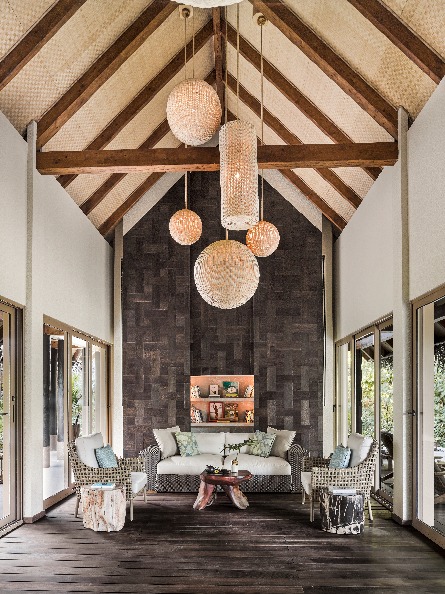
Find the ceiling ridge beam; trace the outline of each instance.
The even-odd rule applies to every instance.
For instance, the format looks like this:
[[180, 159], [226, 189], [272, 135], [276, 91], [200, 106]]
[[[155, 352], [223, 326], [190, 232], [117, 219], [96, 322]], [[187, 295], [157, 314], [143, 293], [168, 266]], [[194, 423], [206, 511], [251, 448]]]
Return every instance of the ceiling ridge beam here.
[[221, 29], [221, 7], [212, 8], [213, 26], [214, 48], [214, 62], [216, 77], [216, 88], [222, 109], [223, 114], [225, 111], [224, 83], [223, 78], [223, 51]]
[[[125, 127], [145, 106], [152, 101], [161, 88], [170, 82], [175, 75], [179, 73], [184, 66], [184, 48], [178, 52], [162, 70], [144, 86], [141, 90], [119, 114], [114, 118], [107, 125], [92, 142], [89, 143], [85, 150], [97, 150], [104, 149]], [[198, 52], [206, 44], [213, 34], [213, 24], [211, 20], [195, 34], [195, 52]], [[65, 189], [75, 178], [74, 174], [71, 176], [63, 176], [63, 178], [58, 180]], [[192, 60], [192, 40], [187, 45], [187, 56]]]
[[397, 16], [388, 8], [378, 0], [347, 0], [356, 9], [397, 47], [401, 51], [438, 85], [445, 75], [445, 61]]
[[[345, 133], [276, 68], [265, 59], [263, 61], [265, 78], [285, 97], [294, 105], [329, 138], [336, 143], [342, 143], [353, 142], [353, 140]], [[261, 57], [259, 52], [246, 40], [240, 34], [240, 54], [259, 71]], [[229, 24], [227, 24], [227, 34], [228, 40], [232, 46], [236, 47], [236, 30]], [[364, 168], [365, 172], [375, 181], [382, 170], [377, 168]], [[225, 20], [222, 28], [222, 32], [225, 36]]]
[[[315, 171], [326, 181], [345, 199], [355, 208], [358, 208], [362, 201], [361, 197], [334, 172], [326, 168], [322, 168]], [[265, 108], [263, 110], [265, 124], [287, 144], [303, 145], [302, 141], [287, 128], [283, 124], [280, 120], [273, 115], [270, 111]], [[259, 117], [261, 117], [261, 105], [260, 101], [248, 92], [243, 85], [239, 85], [239, 95], [241, 100]], [[231, 74], [227, 73], [228, 87], [236, 94], [236, 79]]]
[[253, 5], [255, 10], [260, 12], [284, 35], [330, 78], [380, 125], [392, 136], [397, 139], [398, 122], [397, 109], [392, 105], [342, 58], [281, 1], [275, 1], [271, 3], [260, 0], [249, 0]]
[[58, 0], [0, 61], [0, 91], [7, 85], [42, 48], [62, 27], [87, 0]]
[[[83, 212], [87, 215], [102, 202], [112, 189], [128, 174], [124, 173], [114, 173], [85, 200], [80, 207]], [[170, 132], [170, 128], [167, 119], [164, 119], [156, 128], [144, 142], [140, 145], [139, 149], [147, 149], [152, 148], [166, 136]], [[215, 81], [215, 71], [213, 70], [205, 79], [208, 84], [213, 84]]]
[[[172, 148], [134, 149], [37, 152], [37, 168], [42, 175], [59, 175], [65, 173], [89, 174], [102, 173], [112, 173], [186, 171], [217, 171], [220, 166], [219, 147], [189, 147], [185, 149]], [[378, 142], [376, 143], [282, 145], [263, 145], [258, 147], [258, 166], [264, 169], [342, 167], [373, 166], [390, 166], [395, 164], [398, 158], [398, 144], [393, 142]]]
[[130, 26], [112, 44], [40, 119], [37, 126], [37, 148], [44, 146], [60, 129], [92, 96], [147, 39], [176, 9], [176, 5], [166, 0], [154, 0]]

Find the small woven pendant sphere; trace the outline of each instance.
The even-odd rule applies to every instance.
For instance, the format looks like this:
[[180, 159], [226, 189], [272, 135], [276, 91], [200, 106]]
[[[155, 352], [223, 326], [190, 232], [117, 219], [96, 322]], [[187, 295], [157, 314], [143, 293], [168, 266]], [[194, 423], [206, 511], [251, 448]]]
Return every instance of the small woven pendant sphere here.
[[217, 131], [221, 121], [222, 111], [220, 102], [216, 91], [207, 83], [203, 80], [197, 79], [187, 79], [176, 86], [171, 92], [167, 101], [167, 119], [172, 132], [178, 140], [189, 146], [198, 146], [210, 140]]
[[278, 229], [273, 224], [266, 221], [260, 221], [246, 233], [246, 245], [256, 257], [266, 257], [272, 254], [278, 247], [280, 240], [280, 235]]
[[183, 209], [176, 212], [171, 218], [169, 224], [169, 230], [172, 237], [176, 242], [182, 245], [191, 245], [197, 241], [201, 237], [202, 231], [202, 223], [200, 217], [194, 212], [188, 209]]
[[258, 262], [250, 250], [243, 244], [234, 240], [222, 240], [213, 243], [203, 250], [197, 259], [194, 268], [195, 283], [198, 291], [204, 300], [211, 305], [221, 309], [230, 309], [238, 307], [246, 303], [254, 294], [258, 286], [260, 276]]
[[221, 212], [221, 223], [224, 228], [232, 230], [247, 230], [256, 224], [259, 219], [258, 182], [257, 147], [257, 138], [254, 126], [248, 122], [238, 120], [227, 123], [221, 127], [219, 138], [220, 160]]

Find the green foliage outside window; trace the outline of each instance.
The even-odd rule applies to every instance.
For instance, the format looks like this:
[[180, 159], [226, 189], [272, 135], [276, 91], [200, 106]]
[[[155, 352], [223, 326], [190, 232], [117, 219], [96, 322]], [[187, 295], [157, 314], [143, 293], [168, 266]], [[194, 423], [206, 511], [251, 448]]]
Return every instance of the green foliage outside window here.
[[[363, 359], [361, 367], [362, 375], [362, 380], [361, 384], [362, 390], [362, 434], [370, 436], [374, 436], [374, 361]], [[382, 360], [380, 372], [381, 380], [381, 407], [380, 411], [381, 419], [381, 431], [393, 432], [393, 364], [392, 357]]]
[[437, 445], [441, 447], [445, 447], [445, 344], [435, 346], [434, 379], [435, 392], [434, 397], [434, 439]]

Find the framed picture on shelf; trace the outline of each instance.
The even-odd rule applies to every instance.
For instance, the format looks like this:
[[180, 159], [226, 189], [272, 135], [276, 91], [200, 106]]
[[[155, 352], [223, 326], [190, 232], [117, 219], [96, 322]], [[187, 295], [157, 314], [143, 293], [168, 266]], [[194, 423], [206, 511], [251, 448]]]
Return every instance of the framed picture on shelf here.
[[223, 421], [224, 419], [224, 408], [223, 403], [219, 402], [209, 402], [209, 421]]
[[223, 385], [224, 395], [226, 397], [238, 397], [239, 391], [239, 382], [235, 381], [223, 381]]
[[238, 403], [226, 403], [224, 408], [225, 418], [225, 419], [230, 421], [231, 422], [238, 422], [239, 417], [238, 412]]
[[219, 386], [217, 385], [210, 385], [209, 388], [209, 396], [218, 396], [219, 394]]
[[248, 385], [245, 390], [244, 397], [245, 398], [253, 398], [254, 396], [254, 386], [252, 385]]

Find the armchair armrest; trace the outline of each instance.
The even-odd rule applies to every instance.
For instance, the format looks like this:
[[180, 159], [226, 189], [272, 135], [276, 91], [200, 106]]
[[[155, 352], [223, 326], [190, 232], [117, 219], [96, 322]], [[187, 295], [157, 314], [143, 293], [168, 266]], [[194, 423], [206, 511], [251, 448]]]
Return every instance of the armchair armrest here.
[[297, 444], [292, 444], [289, 449], [287, 454], [288, 460], [291, 466], [291, 488], [292, 492], [301, 492], [302, 489], [301, 480], [302, 463], [305, 455], [307, 455], [308, 451], [304, 449], [301, 445]]
[[321, 468], [325, 468], [329, 467], [330, 458], [315, 457], [305, 457], [303, 460], [303, 466], [302, 470], [305, 472], [312, 471], [313, 467]]
[[157, 471], [157, 465], [161, 458], [161, 453], [160, 449], [157, 445], [155, 446], [149, 446], [140, 452], [139, 455], [143, 460], [145, 468], [145, 472], [147, 473], [147, 488], [150, 490], [155, 490], [156, 477]]
[[145, 470], [144, 465], [144, 461], [142, 457], [136, 457], [132, 458], [118, 458], [118, 463], [119, 467], [124, 469], [128, 469], [132, 472], [144, 472]]

